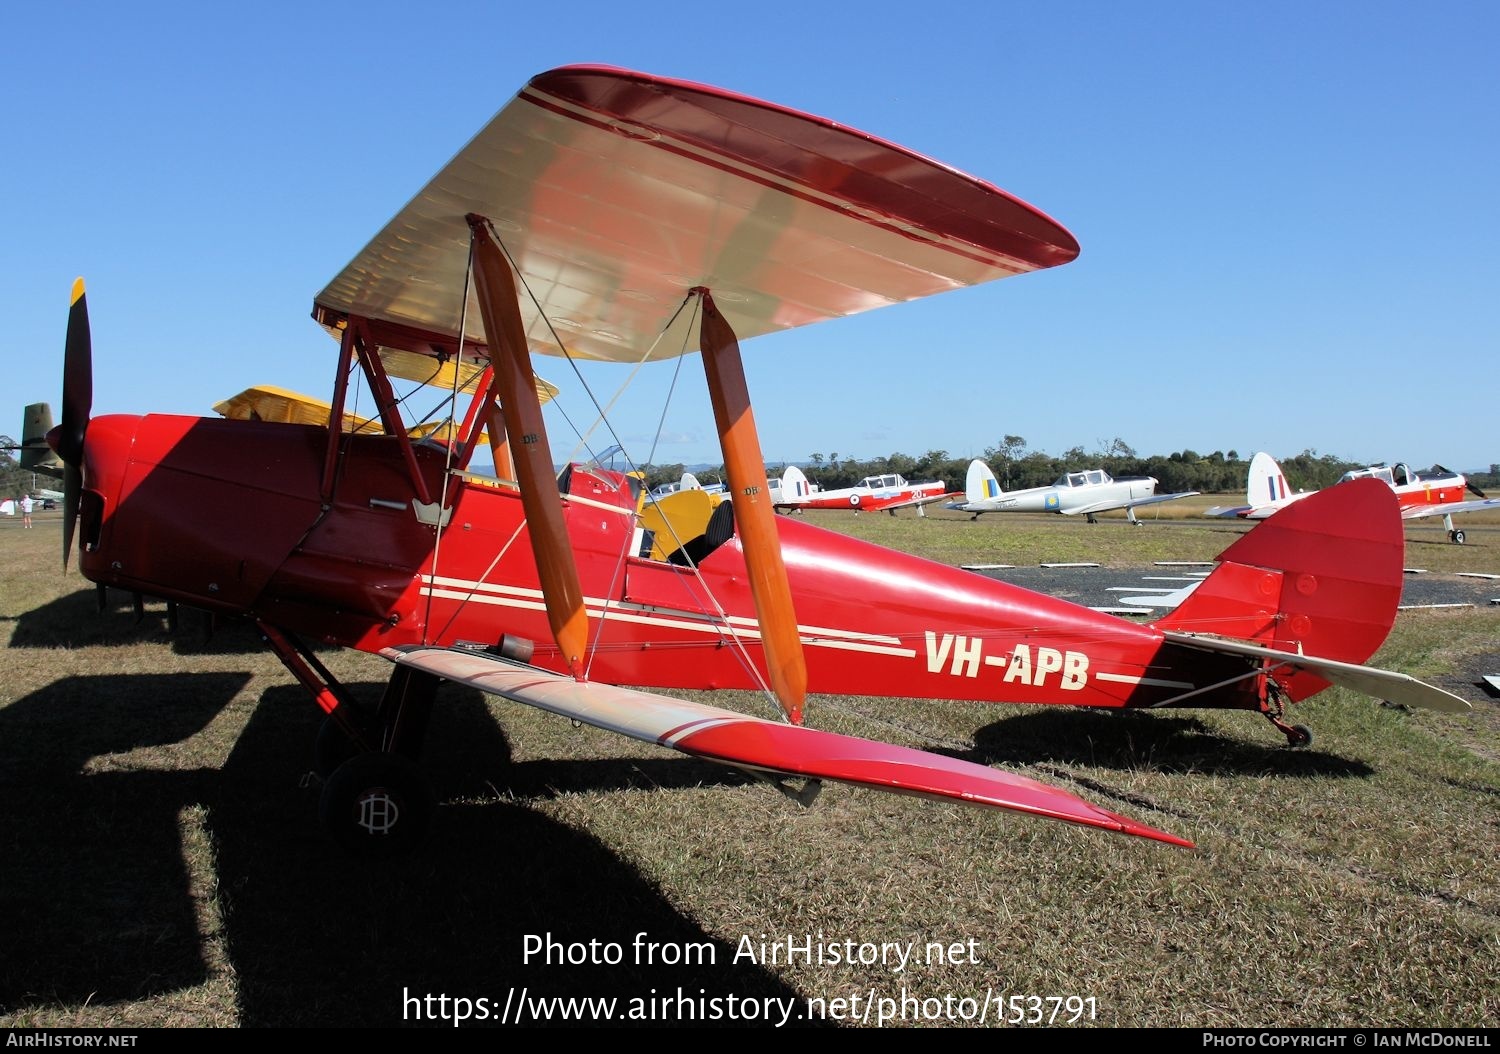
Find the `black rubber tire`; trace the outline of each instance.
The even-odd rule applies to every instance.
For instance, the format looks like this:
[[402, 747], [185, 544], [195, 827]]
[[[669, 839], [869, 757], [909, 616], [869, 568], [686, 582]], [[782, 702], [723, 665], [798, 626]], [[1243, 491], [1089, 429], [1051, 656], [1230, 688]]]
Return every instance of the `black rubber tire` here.
[[1297, 739], [1289, 739], [1289, 745], [1294, 749], [1305, 749], [1311, 746], [1313, 742], [1313, 734], [1307, 726], [1297, 725], [1293, 727], [1293, 732], [1297, 733]]
[[354, 756], [338, 767], [324, 784], [319, 807], [321, 821], [326, 831], [349, 853], [366, 859], [385, 859], [403, 855], [417, 848], [427, 837], [435, 805], [433, 795], [425, 777], [414, 763], [400, 755], [372, 752]]
[[1450, 537], [1453, 542], [1457, 544], [1464, 544], [1466, 539], [1465, 532], [1460, 529], [1456, 529], [1450, 533]]

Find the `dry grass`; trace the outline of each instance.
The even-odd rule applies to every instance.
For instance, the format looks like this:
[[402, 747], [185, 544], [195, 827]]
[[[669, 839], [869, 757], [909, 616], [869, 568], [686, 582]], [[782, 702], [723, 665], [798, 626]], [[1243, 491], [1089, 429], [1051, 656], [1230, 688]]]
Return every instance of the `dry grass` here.
[[[0, 1025], [399, 1025], [403, 991], [504, 999], [509, 990], [623, 998], [685, 992], [780, 997], [979, 997], [987, 992], [1095, 997], [1100, 1025], [1477, 1026], [1500, 1019], [1500, 774], [1497, 705], [1474, 685], [1479, 672], [1500, 672], [1500, 610], [1404, 613], [1379, 662], [1436, 680], [1477, 702], [1473, 715], [1410, 713], [1332, 690], [1298, 711], [1319, 737], [1311, 750], [1292, 752], [1254, 716], [1203, 711], [1147, 714], [823, 697], [811, 709], [819, 726], [957, 752], [1072, 788], [1085, 797], [1198, 841], [1192, 852], [1063, 825], [832, 786], [809, 811], [731, 773], [465, 691], [444, 694], [427, 763], [444, 802], [427, 852], [394, 865], [353, 864], [328, 845], [315, 823], [317, 788], [305, 781], [317, 712], [244, 627], [224, 626], [208, 640], [194, 620], [169, 637], [159, 604], [137, 626], [125, 602], [99, 615], [88, 583], [56, 571], [56, 523], [27, 533], [0, 520], [0, 613], [8, 646], [0, 670], [0, 933]], [[1090, 559], [1123, 566], [1159, 558], [1206, 559], [1230, 540], [1233, 525], [1198, 522], [1137, 529], [1039, 517], [914, 516], [824, 517], [823, 522], [949, 562]], [[978, 964], [868, 965], [734, 962], [740, 940], [975, 942]], [[619, 942], [626, 960], [618, 966], [523, 962], [524, 936], [549, 933], [562, 942]], [[1500, 573], [1500, 534], [1470, 529], [1468, 547], [1430, 544], [1426, 527], [1408, 532], [1424, 561]], [[714, 965], [634, 965], [635, 934], [677, 949], [707, 941]], [[361, 691], [377, 692], [384, 663], [342, 652], [325, 659]]]

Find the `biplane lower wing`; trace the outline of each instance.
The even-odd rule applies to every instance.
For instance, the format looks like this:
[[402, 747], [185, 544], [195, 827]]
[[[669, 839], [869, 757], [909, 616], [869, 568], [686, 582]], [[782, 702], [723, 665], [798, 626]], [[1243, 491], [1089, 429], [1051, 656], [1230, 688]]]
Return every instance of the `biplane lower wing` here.
[[741, 769], [786, 776], [843, 782], [901, 793], [1006, 809], [1191, 847], [1190, 842], [1097, 807], [1061, 789], [1000, 770], [920, 750], [766, 720], [715, 707], [596, 682], [585, 682], [484, 654], [427, 646], [385, 648], [381, 654], [393, 662], [626, 736]]
[[1318, 658], [1248, 643], [1173, 631], [1164, 631], [1163, 636], [1168, 642], [1197, 649], [1261, 659], [1278, 666], [1309, 672], [1331, 683], [1395, 703], [1448, 712], [1467, 712], [1472, 706], [1462, 698], [1405, 674], [1329, 659]]

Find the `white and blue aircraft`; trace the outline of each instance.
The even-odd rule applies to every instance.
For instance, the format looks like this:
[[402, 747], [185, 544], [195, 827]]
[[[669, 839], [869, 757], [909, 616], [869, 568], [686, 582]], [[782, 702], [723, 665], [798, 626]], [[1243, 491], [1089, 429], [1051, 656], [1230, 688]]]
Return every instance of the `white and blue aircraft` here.
[[1141, 506], [1193, 496], [1199, 492], [1156, 494], [1157, 480], [1153, 477], [1112, 478], [1103, 468], [1064, 473], [1053, 485], [1010, 492], [1002, 490], [995, 475], [984, 461], [976, 459], [971, 462], [967, 472], [965, 501], [951, 503], [944, 507], [973, 513], [972, 519], [989, 512], [1051, 512], [1066, 515], [1084, 515], [1089, 523], [1095, 523], [1097, 513], [1124, 509], [1131, 524], [1140, 525], [1134, 510]]

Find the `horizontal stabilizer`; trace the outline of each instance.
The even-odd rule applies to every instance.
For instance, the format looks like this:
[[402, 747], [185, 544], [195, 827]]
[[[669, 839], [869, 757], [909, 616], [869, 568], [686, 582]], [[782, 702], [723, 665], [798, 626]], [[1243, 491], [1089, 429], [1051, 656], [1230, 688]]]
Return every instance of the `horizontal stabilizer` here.
[[613, 732], [742, 769], [820, 780], [833, 780], [897, 792], [1002, 808], [1191, 847], [1191, 843], [1095, 806], [1063, 790], [1021, 776], [929, 752], [755, 718], [732, 711], [602, 683], [588, 683], [474, 652], [416, 646], [384, 649], [381, 654], [392, 661]]
[[1289, 667], [1310, 672], [1327, 681], [1390, 702], [1448, 712], [1465, 712], [1472, 706], [1462, 698], [1405, 674], [1327, 659], [1322, 659], [1241, 642], [1165, 630], [1164, 639], [1172, 643], [1203, 650], [1272, 660]]

